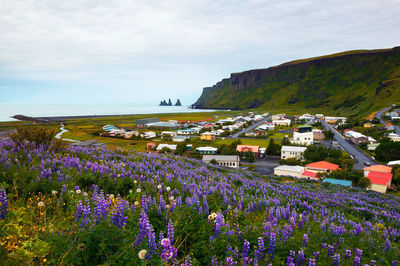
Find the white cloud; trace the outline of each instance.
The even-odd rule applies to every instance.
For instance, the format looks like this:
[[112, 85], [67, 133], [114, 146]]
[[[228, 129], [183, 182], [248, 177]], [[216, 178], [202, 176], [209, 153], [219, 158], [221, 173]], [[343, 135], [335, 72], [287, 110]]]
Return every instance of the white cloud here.
[[[55, 1], [51, 0], [0, 0], [0, 77], [11, 79], [50, 81], [54, 84], [69, 80], [86, 86], [87, 90], [95, 90], [99, 82], [103, 84], [119, 84], [122, 91], [134, 84], [141, 84], [141, 89], [157, 90], [160, 86], [164, 86], [162, 93], [167, 89], [179, 93], [199, 94], [202, 86], [208, 86], [234, 72], [255, 68], [266, 67], [295, 59], [352, 49], [393, 47], [400, 44], [400, 0], [369, 1], [361, 0], [350, 1], [346, 0], [330, 1], [309, 0], [293, 1], [289, 0], [273, 1], [250, 0], [246, 1], [217, 1], [209, 0], [173, 1], [140, 0], [130, 1], [116, 0], [112, 1], [84, 0]], [[169, 82], [163, 84], [162, 79]]]

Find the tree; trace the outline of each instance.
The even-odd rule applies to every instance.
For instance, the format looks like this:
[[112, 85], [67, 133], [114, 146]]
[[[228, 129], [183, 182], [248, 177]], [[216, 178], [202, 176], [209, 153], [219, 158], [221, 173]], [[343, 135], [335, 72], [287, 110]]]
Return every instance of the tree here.
[[393, 165], [392, 168], [393, 177], [392, 178], [392, 183], [398, 187], [400, 186], [400, 164], [396, 165]]
[[384, 139], [376, 149], [375, 151], [376, 157], [375, 155], [376, 160], [384, 162], [387, 162], [400, 159], [400, 142], [396, 142], [385, 139]]
[[274, 140], [272, 139], [271, 139], [268, 146], [266, 150], [266, 153], [269, 155], [280, 155], [281, 151], [281, 146], [279, 144], [275, 144]]
[[161, 154], [170, 153], [171, 151], [172, 150], [167, 147], [163, 147], [159, 152]]
[[44, 127], [36, 127], [32, 128], [24, 127], [18, 127], [16, 132], [10, 134], [11, 140], [18, 146], [24, 149], [33, 149], [41, 147], [45, 150], [49, 150], [50, 148], [56, 152], [61, 150], [66, 147], [65, 143], [60, 139], [56, 139], [57, 130], [53, 129], [49, 129]]
[[211, 159], [209, 163], [215, 165], [217, 164], [217, 161], [214, 159], [212, 159], [212, 161]]
[[345, 159], [341, 161], [340, 165], [343, 170], [351, 171], [353, 169], [354, 161], [353, 159]]
[[182, 156], [186, 150], [186, 144], [184, 143], [179, 143], [177, 146], [175, 153], [176, 154], [180, 155]]
[[255, 157], [253, 152], [249, 151], [244, 153], [245, 159], [246, 160], [251, 163], [255, 162]]
[[328, 130], [324, 132], [325, 139], [332, 140], [334, 137], [334, 133], [332, 131]]
[[369, 178], [365, 177], [361, 177], [358, 182], [357, 185], [357, 186], [367, 189], [367, 188], [371, 188], [371, 183]]

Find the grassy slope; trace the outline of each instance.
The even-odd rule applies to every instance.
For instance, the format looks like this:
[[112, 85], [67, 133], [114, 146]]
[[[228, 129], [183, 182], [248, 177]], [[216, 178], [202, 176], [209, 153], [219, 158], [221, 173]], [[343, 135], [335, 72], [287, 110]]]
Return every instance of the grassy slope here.
[[[260, 109], [275, 111], [283, 110], [321, 112], [347, 115], [364, 116], [374, 111], [393, 103], [400, 103], [400, 47], [395, 50], [353, 51], [315, 58], [294, 61], [264, 70], [256, 70], [233, 74], [230, 79], [223, 80], [219, 85], [207, 90], [196, 103], [203, 107], [236, 108], [246, 109], [255, 101], [261, 101]], [[245, 81], [241, 88], [232, 83], [232, 80], [242, 76]]]

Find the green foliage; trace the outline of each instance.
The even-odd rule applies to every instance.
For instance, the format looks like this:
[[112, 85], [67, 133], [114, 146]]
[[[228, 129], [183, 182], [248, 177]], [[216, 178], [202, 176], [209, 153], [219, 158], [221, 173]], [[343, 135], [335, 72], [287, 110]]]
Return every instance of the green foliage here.
[[367, 115], [388, 105], [388, 101], [393, 102], [400, 102], [400, 78], [399, 74], [400, 64], [400, 58], [399, 47], [378, 52], [372, 51], [354, 51], [333, 55], [321, 57], [317, 60], [313, 59], [300, 60], [261, 70], [253, 70], [232, 74], [230, 78], [225, 79], [212, 87], [205, 89], [200, 97], [194, 105], [204, 108], [220, 108], [239, 109], [260, 108], [272, 110], [300, 110], [311, 109], [316, 112], [327, 112], [360, 117]]
[[288, 159], [281, 159], [279, 160], [279, 164], [284, 165], [298, 165], [302, 163], [295, 158], [290, 158]]
[[400, 159], [400, 142], [397, 142], [385, 140], [386, 141], [381, 142], [379, 146], [376, 148], [375, 152], [376, 156], [375, 157], [378, 161], [387, 162]]
[[369, 178], [365, 177], [361, 177], [358, 182], [357, 185], [357, 186], [367, 189], [367, 188], [371, 188], [371, 183]]
[[210, 164], [216, 165], [217, 163], [218, 162], [214, 159], [212, 159], [211, 161], [210, 159]]
[[55, 139], [56, 133], [57, 135], [57, 130], [44, 127], [35, 127], [31, 128], [27, 127], [17, 127], [16, 132], [10, 134], [11, 140], [18, 146], [25, 149], [32, 149], [36, 148], [41, 147], [45, 150], [52, 149], [57, 152], [62, 150], [66, 147], [64, 142], [59, 139]]
[[161, 154], [170, 153], [171, 151], [172, 150], [167, 147], [163, 147], [159, 152]]
[[308, 146], [304, 153], [304, 156], [307, 161], [309, 161], [313, 162], [327, 160], [332, 161], [332, 159], [339, 159], [342, 155], [342, 154], [341, 150], [330, 148], [328, 148], [316, 145], [311, 145], [309, 146]]
[[182, 155], [183, 155], [186, 150], [186, 143], [179, 143], [177, 146], [175, 153], [175, 154]]
[[266, 150], [266, 154], [268, 155], [277, 156], [275, 155], [280, 155], [281, 153], [281, 145], [277, 144], [276, 145], [273, 139], [271, 139], [268, 146]]

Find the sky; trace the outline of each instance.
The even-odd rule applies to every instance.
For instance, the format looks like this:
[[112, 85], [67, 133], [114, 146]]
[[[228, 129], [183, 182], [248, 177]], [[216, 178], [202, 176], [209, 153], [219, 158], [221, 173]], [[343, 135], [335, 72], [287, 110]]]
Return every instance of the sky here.
[[295, 0], [264, 1], [260, 0], [108, 0], [71, 0], [65, 1], [43, 0], [0, 0], [0, 104], [53, 103], [157, 103], [165, 98], [180, 99], [186, 105], [194, 103], [201, 93], [203, 87], [211, 86], [232, 73], [258, 68], [265, 68], [293, 60], [350, 50], [388, 48], [400, 45], [400, 0]]

